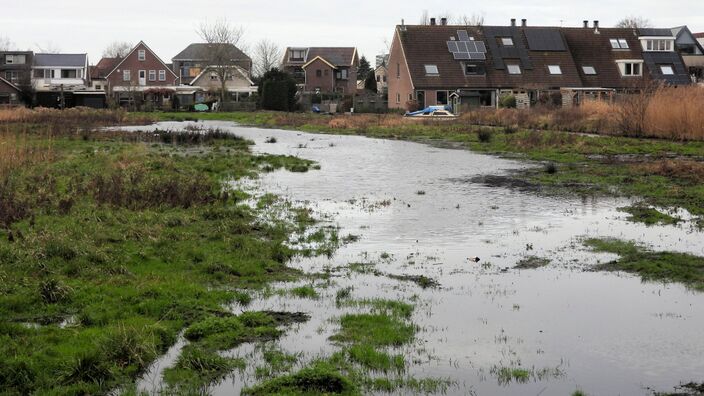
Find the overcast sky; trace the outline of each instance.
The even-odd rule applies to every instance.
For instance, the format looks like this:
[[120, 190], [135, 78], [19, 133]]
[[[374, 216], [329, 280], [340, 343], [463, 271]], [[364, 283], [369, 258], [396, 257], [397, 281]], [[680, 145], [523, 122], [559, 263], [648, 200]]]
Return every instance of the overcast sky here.
[[[392, 38], [394, 26], [404, 18], [407, 24], [417, 24], [424, 9], [430, 9], [433, 3], [426, 0], [389, 1], [371, 0], [228, 1], [220, 0], [121, 0], [117, 1], [43, 0], [4, 1], [0, 9], [0, 37], [6, 36], [21, 49], [55, 48], [68, 53], [88, 53], [92, 64], [97, 63], [105, 46], [114, 41], [127, 41], [133, 43], [143, 40], [167, 62], [190, 43], [200, 41], [195, 31], [201, 21], [213, 21], [224, 16], [229, 22], [245, 27], [245, 42], [251, 47], [261, 39], [267, 38], [282, 46], [355, 46], [371, 60], [386, 49], [384, 42]], [[654, 0], [626, 1], [602, 0], [540, 0], [526, 1], [510, 0], [483, 2], [462, 0], [447, 3], [443, 8], [429, 10], [430, 14], [483, 15], [487, 25], [508, 25], [510, 18], [527, 18], [530, 25], [579, 26], [584, 19], [601, 21], [602, 26], [612, 26], [623, 16], [641, 16], [649, 19], [658, 27], [671, 27], [687, 24], [693, 32], [704, 31], [704, 0], [681, 0], [674, 7], [670, 1]]]

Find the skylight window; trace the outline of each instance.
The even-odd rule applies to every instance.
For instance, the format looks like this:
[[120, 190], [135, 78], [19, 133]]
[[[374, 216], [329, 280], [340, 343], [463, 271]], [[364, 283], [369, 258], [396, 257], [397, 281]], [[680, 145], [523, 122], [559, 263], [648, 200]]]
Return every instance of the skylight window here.
[[673, 65], [660, 65], [660, 68], [663, 75], [674, 75]]
[[439, 71], [437, 65], [425, 65], [425, 69], [426, 75], [430, 75], [435, 76], [439, 75]]
[[595, 68], [592, 66], [584, 66], [582, 67], [584, 75], [595, 75], [597, 74]]
[[507, 67], [508, 73], [512, 75], [517, 75], [521, 74], [521, 69], [519, 65], [515, 64], [508, 64]]
[[551, 75], [561, 75], [562, 73], [561, 67], [558, 65], [548, 65], [548, 68]]
[[610, 39], [610, 42], [612, 49], [629, 49], [629, 47], [628, 42], [624, 39], [620, 38], [622, 39]]
[[510, 37], [502, 37], [501, 40], [501, 44], [504, 46], [513, 46], [514, 44], [513, 39]]

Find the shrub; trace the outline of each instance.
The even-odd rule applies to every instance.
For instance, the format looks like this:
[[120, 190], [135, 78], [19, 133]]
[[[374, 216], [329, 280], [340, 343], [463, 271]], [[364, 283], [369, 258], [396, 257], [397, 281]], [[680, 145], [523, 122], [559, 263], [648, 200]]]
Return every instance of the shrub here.
[[516, 108], [517, 104], [517, 102], [515, 96], [511, 95], [504, 95], [506, 96], [502, 96], [499, 100], [499, 106], [502, 108]]
[[493, 136], [493, 132], [492, 129], [488, 128], [480, 128], [477, 132], [477, 136], [480, 142], [485, 143], [486, 143], [490, 142]]

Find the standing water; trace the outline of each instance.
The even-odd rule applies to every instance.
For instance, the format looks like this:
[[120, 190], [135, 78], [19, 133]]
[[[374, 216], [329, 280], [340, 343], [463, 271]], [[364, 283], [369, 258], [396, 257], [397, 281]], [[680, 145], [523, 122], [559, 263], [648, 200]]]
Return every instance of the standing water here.
[[[701, 381], [704, 371], [704, 295], [677, 284], [644, 283], [635, 275], [589, 271], [592, 266], [615, 259], [614, 255], [590, 252], [580, 241], [586, 237], [609, 237], [636, 241], [653, 249], [704, 255], [704, 234], [688, 226], [645, 226], [628, 222], [617, 208], [629, 204], [625, 200], [601, 198], [550, 197], [499, 187], [491, 187], [470, 182], [476, 176], [499, 175], [528, 166], [524, 163], [461, 150], [442, 149], [415, 143], [242, 127], [226, 122], [201, 122], [200, 126], [221, 128], [256, 142], [253, 152], [292, 155], [316, 161], [322, 169], [304, 173], [274, 172], [240, 185], [260, 192], [269, 192], [314, 209], [316, 216], [340, 227], [339, 236], [358, 235], [331, 257], [298, 258], [289, 264], [311, 274], [355, 263], [373, 262], [383, 274], [427, 276], [438, 281], [441, 287], [424, 289], [415, 284], [369, 273], [340, 273], [334, 279], [334, 286], [320, 291], [324, 298], [313, 300], [276, 295], [259, 297], [246, 310], [302, 311], [311, 314], [311, 320], [292, 329], [274, 344], [281, 350], [302, 356], [302, 364], [340, 349], [327, 339], [337, 331], [335, 319], [348, 310], [335, 307], [335, 291], [352, 285], [355, 298], [378, 297], [415, 302], [413, 321], [421, 327], [413, 344], [399, 349], [410, 365], [408, 375], [418, 378], [447, 378], [453, 382], [447, 394], [567, 395], [579, 389], [594, 395], [652, 394], [652, 390], [665, 391], [682, 382]], [[257, 383], [252, 367], [207, 390], [214, 395], [230, 395]], [[140, 388], [149, 392], [159, 388], [159, 374], [175, 356], [173, 351], [142, 380]], [[526, 381], [512, 381], [497, 374], [502, 367], [527, 369], [532, 373]], [[549, 259], [551, 264], [537, 269], [514, 269], [519, 260], [532, 256]], [[244, 345], [229, 354], [257, 359], [259, 353], [253, 345]], [[150, 128], [181, 130], [192, 123], [162, 123]], [[264, 143], [273, 136], [277, 143]], [[478, 264], [468, 258], [478, 256]]]

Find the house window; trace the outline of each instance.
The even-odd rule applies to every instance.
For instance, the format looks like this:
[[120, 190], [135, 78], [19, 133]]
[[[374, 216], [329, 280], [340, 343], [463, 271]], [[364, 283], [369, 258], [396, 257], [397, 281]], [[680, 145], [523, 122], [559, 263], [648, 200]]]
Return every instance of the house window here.
[[131, 74], [130, 70], [123, 70], [123, 81], [131, 81]]
[[316, 77], [322, 77], [322, 70], [318, 69], [316, 71]]
[[210, 80], [213, 81], [217, 81], [218, 79], [218, 77], [216, 73], [210, 73]]
[[409, 95], [409, 101], [413, 101], [413, 95], [411, 92]]
[[396, 74], [397, 78], [400, 78], [400, 63], [397, 63], [397, 72]]
[[642, 61], [625, 61], [623, 62], [619, 62], [619, 68], [622, 76], [642, 76]]
[[424, 66], [426, 75], [431, 76], [439, 76], [439, 71], [437, 65], [431, 65], [429, 64]]
[[381, 76], [377, 75], [376, 78], [377, 83], [380, 83], [381, 81]]
[[584, 66], [582, 67], [584, 75], [595, 75], [597, 74], [594, 66]]
[[464, 66], [465, 75], [484, 75], [485, 73], [484, 68], [478, 64], [474, 64], [466, 63]]
[[512, 75], [520, 75], [521, 73], [521, 69], [519, 65], [517, 64], [508, 64], [507, 67], [508, 73]]
[[16, 71], [6, 71], [5, 75], [5, 79], [13, 84], [18, 82], [19, 78], [19, 73]]
[[510, 37], [501, 37], [499, 41], [502, 46], [514, 46], [514, 43], [512, 38]]
[[73, 69], [62, 69], [61, 72], [61, 78], [77, 78], [77, 70]]
[[447, 105], [448, 103], [448, 92], [446, 91], [437, 91], [436, 94], [436, 101], [438, 105]]
[[649, 39], [643, 41], [644, 45], [643, 46], [645, 51], [650, 51], [667, 52], [672, 51], [672, 40], [668, 39]]
[[26, 62], [26, 56], [24, 55], [6, 55], [5, 58], [5, 64], [25, 64]]
[[138, 60], [141, 61], [145, 61], [146, 57], [146, 51], [144, 50], [139, 50], [138, 53]]
[[149, 81], [156, 81], [156, 71], [154, 70], [149, 70]]
[[396, 100], [396, 102], [397, 104], [401, 102], [401, 97], [400, 93], [397, 93]]
[[305, 51], [303, 50], [291, 50], [289, 56], [289, 60], [292, 61], [296, 62], [300, 62], [304, 61]]
[[347, 80], [348, 78], [348, 69], [342, 69], [336, 73], [337, 80], [338, 79], [343, 80]]
[[102, 86], [100, 84], [96, 84], [95, 89], [98, 90], [102, 90]]
[[328, 76], [329, 75], [329, 71], [328, 69], [324, 69], [324, 76]]
[[628, 43], [625, 39], [621, 38], [622, 39], [610, 39], [610, 42], [612, 49], [629, 49], [629, 47]]
[[672, 65], [659, 65], [660, 69], [663, 75], [675, 75], [674, 70]]
[[385, 74], [382, 79], [385, 84], [387, 82], [387, 78]]
[[166, 81], [166, 71], [164, 70], [159, 70], [159, 81]]
[[552, 75], [560, 75], [562, 74], [561, 67], [558, 65], [548, 65], [549, 73]]

